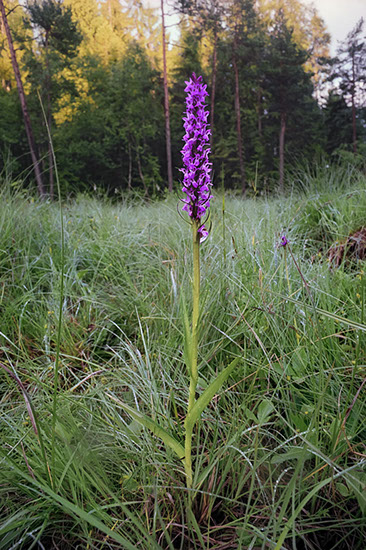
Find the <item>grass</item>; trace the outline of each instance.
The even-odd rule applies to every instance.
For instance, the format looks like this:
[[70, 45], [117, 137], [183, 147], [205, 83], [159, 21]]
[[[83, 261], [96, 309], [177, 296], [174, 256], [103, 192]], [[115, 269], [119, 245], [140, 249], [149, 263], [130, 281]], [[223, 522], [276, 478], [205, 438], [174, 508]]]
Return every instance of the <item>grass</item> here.
[[[365, 424], [366, 326], [364, 315], [365, 264], [355, 259], [343, 262], [339, 269], [331, 269], [326, 255], [330, 246], [366, 224], [366, 179], [351, 167], [319, 168], [297, 173], [286, 198], [247, 200], [226, 196], [224, 229], [220, 196], [212, 206], [212, 234], [202, 247], [202, 294], [198, 394], [236, 357], [241, 358], [228, 382], [203, 413], [193, 441], [195, 499], [190, 513], [183, 465], [160, 440], [139, 426], [118, 404], [120, 400], [157, 420], [167, 431], [183, 442], [188, 387], [183, 354], [184, 327], [182, 297], [190, 304], [191, 253], [189, 228], [176, 213], [176, 199], [148, 205], [111, 202], [82, 197], [63, 205], [65, 247], [64, 290], [60, 297], [61, 248], [58, 205], [34, 202], [30, 197], [2, 192], [0, 218], [0, 471], [0, 549], [209, 549], [342, 549], [363, 550], [366, 520]], [[56, 418], [52, 415], [59, 304], [63, 303]], [[284, 231], [291, 245], [286, 249], [276, 247]]]

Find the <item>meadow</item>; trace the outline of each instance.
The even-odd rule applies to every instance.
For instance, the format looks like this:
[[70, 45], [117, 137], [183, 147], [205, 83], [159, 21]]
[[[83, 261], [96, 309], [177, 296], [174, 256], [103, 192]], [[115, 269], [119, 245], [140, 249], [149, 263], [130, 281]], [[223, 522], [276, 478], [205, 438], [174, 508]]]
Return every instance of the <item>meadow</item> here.
[[[2, 190], [0, 220], [0, 549], [182, 549], [364, 550], [366, 519], [366, 395], [365, 242], [355, 245], [348, 237], [366, 226], [366, 176], [349, 165], [333, 166], [320, 165], [294, 173], [284, 196], [245, 198], [213, 189], [210, 236], [201, 246], [201, 298], [198, 395], [237, 357], [236, 368], [202, 414], [193, 435], [193, 489], [187, 489], [182, 463], [157, 435], [142, 427], [120, 404], [125, 404], [151, 417], [179, 441], [184, 440], [184, 422], [189, 385], [184, 355], [185, 310], [190, 311], [192, 262], [190, 226], [177, 214], [178, 195], [151, 204], [130, 196], [115, 201], [83, 195], [61, 204], [39, 201], [24, 193]], [[289, 244], [280, 246], [284, 235]]]

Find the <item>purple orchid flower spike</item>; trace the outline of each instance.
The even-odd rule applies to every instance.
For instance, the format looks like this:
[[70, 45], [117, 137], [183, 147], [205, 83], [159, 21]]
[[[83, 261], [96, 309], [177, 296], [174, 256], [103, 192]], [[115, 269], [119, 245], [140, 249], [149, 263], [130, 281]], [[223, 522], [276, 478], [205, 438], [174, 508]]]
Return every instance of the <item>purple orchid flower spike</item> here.
[[281, 247], [286, 247], [289, 242], [285, 235], [282, 235], [281, 240], [278, 246]]
[[187, 92], [185, 117], [183, 117], [185, 133], [183, 140], [185, 144], [182, 150], [183, 164], [183, 185], [182, 189], [186, 196], [182, 201], [184, 205], [182, 209], [188, 213], [191, 219], [198, 223], [198, 235], [201, 243], [207, 238], [209, 232], [202, 221], [210, 204], [211, 195], [210, 190], [212, 184], [210, 175], [211, 171], [211, 164], [208, 157], [210, 152], [208, 145], [211, 133], [207, 121], [209, 113], [206, 109], [205, 100], [208, 93], [202, 81], [202, 76], [197, 76], [193, 73], [191, 79], [186, 84], [185, 92]]

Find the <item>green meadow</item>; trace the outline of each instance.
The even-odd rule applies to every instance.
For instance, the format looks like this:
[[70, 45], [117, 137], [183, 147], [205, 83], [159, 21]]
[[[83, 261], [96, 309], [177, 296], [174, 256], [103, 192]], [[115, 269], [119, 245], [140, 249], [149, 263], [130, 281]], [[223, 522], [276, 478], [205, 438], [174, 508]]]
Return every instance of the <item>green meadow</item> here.
[[[84, 195], [61, 204], [35, 200], [25, 193], [1, 190], [0, 224], [0, 549], [119, 549], [364, 550], [366, 518], [366, 390], [366, 321], [365, 316], [366, 176], [351, 166], [319, 166], [294, 173], [284, 196], [247, 198], [213, 189], [210, 236], [201, 247], [201, 307], [199, 323], [199, 372], [197, 398], [236, 357], [236, 367], [201, 415], [192, 435], [193, 487], [187, 490], [183, 463], [163, 440], [128, 413], [125, 405], [151, 418], [183, 445], [189, 381], [184, 354], [185, 324], [191, 309], [192, 238], [189, 225], [177, 214], [178, 195], [150, 203], [128, 195], [116, 201]], [[289, 243], [280, 247], [283, 234]]]

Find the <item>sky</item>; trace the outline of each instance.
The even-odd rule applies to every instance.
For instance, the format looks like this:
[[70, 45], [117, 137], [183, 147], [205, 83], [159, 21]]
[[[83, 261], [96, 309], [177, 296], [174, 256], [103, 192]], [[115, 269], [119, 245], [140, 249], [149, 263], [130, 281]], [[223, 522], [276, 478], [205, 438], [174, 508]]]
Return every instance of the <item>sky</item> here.
[[343, 41], [362, 16], [366, 21], [366, 0], [305, 0], [306, 3], [315, 5], [319, 14], [323, 19], [332, 38], [331, 47], [331, 53], [334, 55], [339, 41]]
[[[314, 4], [318, 12], [325, 22], [327, 29], [331, 36], [331, 54], [335, 54], [337, 49], [338, 41], [343, 41], [362, 16], [366, 21], [366, 0], [303, 0], [304, 3], [310, 4]], [[154, 7], [160, 7], [160, 0], [143, 0], [144, 3]], [[166, 25], [172, 22], [168, 16]], [[170, 11], [169, 8], [165, 10]]]

